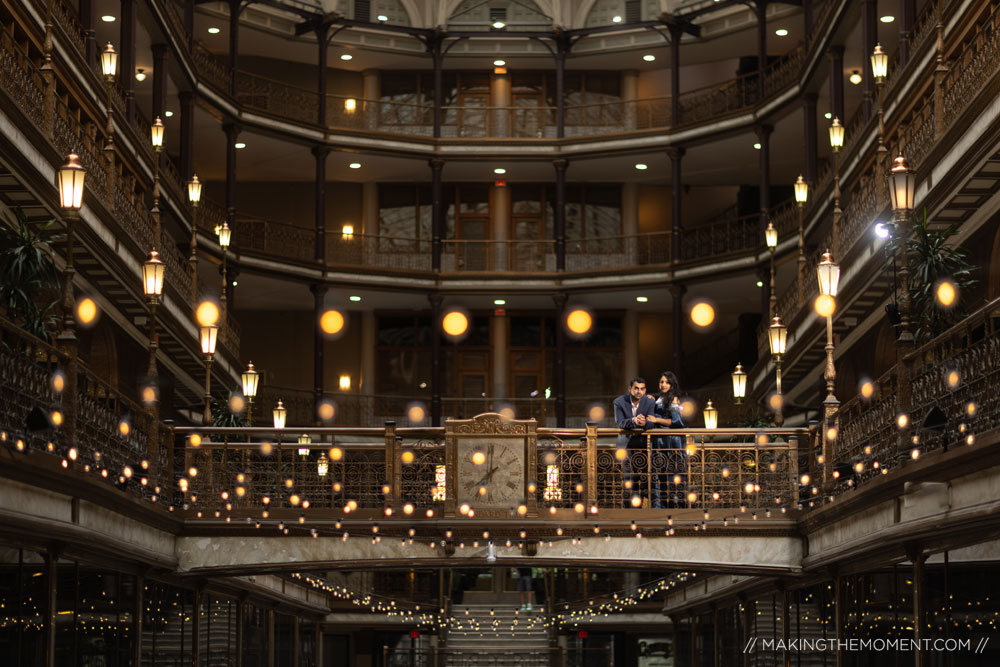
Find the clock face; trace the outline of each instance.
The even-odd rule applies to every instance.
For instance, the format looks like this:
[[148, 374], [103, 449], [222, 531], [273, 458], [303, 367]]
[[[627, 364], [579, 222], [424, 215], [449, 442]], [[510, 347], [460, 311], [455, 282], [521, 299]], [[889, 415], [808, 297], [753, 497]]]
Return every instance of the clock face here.
[[[474, 506], [486, 506], [509, 505], [522, 502], [524, 483], [524, 466], [519, 449], [506, 443], [486, 440], [476, 441], [466, 439], [459, 453], [458, 500], [468, 502]], [[485, 456], [485, 461], [478, 466], [473, 459], [476, 452], [482, 452]], [[485, 494], [480, 493], [480, 488], [485, 488]]]

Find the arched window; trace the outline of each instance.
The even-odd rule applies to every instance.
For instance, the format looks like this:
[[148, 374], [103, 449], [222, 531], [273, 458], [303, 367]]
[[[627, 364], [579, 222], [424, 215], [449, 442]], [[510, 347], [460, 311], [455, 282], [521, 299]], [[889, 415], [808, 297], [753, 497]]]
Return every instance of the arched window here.
[[591, 8], [585, 20], [585, 26], [600, 26], [618, 23], [635, 23], [640, 21], [655, 20], [661, 12], [660, 0], [597, 0]]
[[509, 30], [547, 30], [552, 28], [552, 19], [536, 4], [530, 0], [464, 0], [451, 13], [448, 19], [448, 26], [453, 29], [472, 30], [489, 30], [498, 22]]

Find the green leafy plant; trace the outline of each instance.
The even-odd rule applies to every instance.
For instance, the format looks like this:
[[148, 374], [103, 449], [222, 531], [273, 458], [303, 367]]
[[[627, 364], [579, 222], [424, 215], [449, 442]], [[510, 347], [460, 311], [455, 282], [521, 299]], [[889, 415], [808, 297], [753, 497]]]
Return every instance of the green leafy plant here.
[[230, 397], [228, 392], [214, 394], [211, 399], [211, 411], [212, 425], [216, 427], [242, 427], [247, 426], [247, 422], [245, 418], [245, 412], [237, 414], [232, 412], [229, 405]]
[[[915, 340], [919, 344], [932, 339], [952, 326], [967, 314], [963, 308], [962, 293], [978, 282], [972, 275], [975, 268], [968, 260], [966, 248], [947, 244], [959, 228], [955, 223], [943, 229], [930, 229], [925, 208], [923, 218], [914, 224], [914, 236], [906, 245], [909, 256], [911, 309]], [[946, 308], [937, 303], [936, 291], [941, 280], [948, 278], [959, 290], [954, 304]]]
[[53, 260], [53, 244], [64, 236], [52, 227], [55, 221], [37, 222], [29, 221], [21, 208], [17, 207], [8, 211], [0, 228], [0, 306], [8, 318], [32, 334], [44, 340], [49, 340], [57, 325], [55, 310], [58, 304], [59, 275]]

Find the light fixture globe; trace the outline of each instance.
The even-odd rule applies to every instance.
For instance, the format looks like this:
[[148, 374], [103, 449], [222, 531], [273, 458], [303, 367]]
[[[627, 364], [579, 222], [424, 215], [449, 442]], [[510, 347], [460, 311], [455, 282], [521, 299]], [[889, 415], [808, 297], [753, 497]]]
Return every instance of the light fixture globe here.
[[149, 256], [142, 266], [142, 278], [144, 294], [152, 300], [158, 299], [162, 294], [165, 265], [160, 259], [157, 251], [154, 249], [150, 251]]
[[718, 411], [713, 405], [711, 399], [709, 399], [703, 411], [703, 416], [706, 429], [716, 429], [718, 422]]
[[794, 189], [795, 199], [798, 204], [803, 204], [807, 202], [808, 198], [808, 184], [804, 179], [801, 173], [794, 184]]
[[817, 266], [817, 274], [819, 285], [821, 295], [836, 297], [837, 295], [840, 273], [840, 266], [834, 262], [830, 251], [823, 252], [821, 261]]
[[310, 454], [310, 448], [306, 447], [312, 443], [311, 436], [307, 433], [299, 434], [297, 441], [299, 445], [298, 454], [301, 457], [308, 457]]
[[199, 205], [202, 191], [202, 184], [199, 180], [197, 175], [195, 173], [190, 181], [187, 182], [187, 190], [189, 202], [195, 205]]
[[241, 375], [242, 386], [244, 396], [250, 399], [255, 398], [257, 393], [259, 379], [259, 375], [251, 360], [248, 364], [246, 369]]
[[889, 187], [892, 209], [897, 212], [907, 212], [912, 210], [914, 205], [915, 185], [915, 174], [910, 168], [906, 159], [902, 154], [895, 158], [889, 177], [890, 182]]
[[215, 354], [219, 327], [216, 325], [206, 325], [200, 327], [200, 341], [202, 353], [207, 357], [211, 357]]
[[787, 333], [787, 327], [782, 323], [779, 315], [774, 315], [772, 322], [768, 328], [768, 338], [771, 355], [777, 357], [784, 355], [786, 347]]
[[59, 191], [60, 207], [65, 211], [77, 211], [81, 208], [86, 172], [80, 161], [78, 153], [72, 152], [66, 156], [66, 163], [57, 171], [57, 186]]
[[843, 147], [845, 130], [838, 117], [834, 117], [831, 124], [829, 131], [830, 144], [833, 151], [838, 152]]
[[287, 411], [281, 399], [279, 399], [273, 411], [273, 424], [275, 429], [284, 429], [286, 421]]
[[229, 248], [231, 240], [231, 230], [226, 222], [224, 222], [219, 228], [218, 233], [219, 245], [224, 250]]
[[772, 222], [769, 221], [767, 228], [765, 230], [765, 237], [767, 248], [776, 248], [778, 240], [778, 233]]
[[101, 54], [100, 58], [102, 75], [109, 81], [113, 80], [116, 75], [118, 56], [113, 45], [109, 42]]
[[321, 452], [319, 459], [317, 461], [317, 475], [320, 477], [325, 477], [328, 473], [329, 465], [329, 461], [326, 456], [324, 452]]
[[150, 127], [152, 145], [157, 152], [162, 148], [163, 143], [164, 129], [165, 129], [161, 118], [157, 116]]
[[737, 404], [741, 403], [745, 395], [747, 374], [743, 369], [742, 365], [738, 363], [734, 371], [731, 373], [734, 399]]
[[879, 43], [877, 43], [870, 58], [872, 67], [872, 71], [877, 83], [882, 83], [887, 75], [888, 61], [888, 56]]

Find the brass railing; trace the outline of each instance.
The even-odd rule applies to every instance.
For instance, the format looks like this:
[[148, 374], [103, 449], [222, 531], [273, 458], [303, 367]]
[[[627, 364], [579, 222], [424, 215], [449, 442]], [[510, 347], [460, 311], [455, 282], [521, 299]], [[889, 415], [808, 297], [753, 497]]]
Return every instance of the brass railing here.
[[996, 390], [1000, 377], [1000, 298], [991, 302], [934, 339], [923, 345], [901, 362], [910, 364], [912, 369], [912, 407], [907, 418], [912, 440], [902, 443], [899, 434], [894, 368], [872, 383], [870, 396], [856, 395], [839, 407], [840, 430], [835, 440], [829, 476], [837, 471], [837, 493], [861, 484], [927, 452], [974, 445], [979, 434], [1000, 428], [1000, 397]]
[[[343, 512], [390, 509], [399, 516], [441, 516], [450, 499], [454, 504], [475, 503], [481, 489], [454, 484], [458, 463], [447, 460], [444, 428], [398, 428], [390, 424], [382, 428], [298, 427], [283, 429], [177, 427], [175, 447], [185, 447], [184, 482], [188, 510], [258, 515], [262, 508], [296, 510], [305, 499], [311, 511]], [[638, 437], [644, 444], [634, 449], [618, 449], [615, 442], [620, 430], [591, 427], [575, 429], [537, 429], [537, 466], [524, 488], [511, 495], [511, 517], [517, 504], [529, 503], [540, 513], [572, 509], [583, 518], [605, 509], [646, 509], [660, 506], [681, 509], [714, 509], [761, 512], [784, 511], [799, 502], [799, 449], [808, 447], [805, 429], [678, 429], [646, 432]], [[669, 449], [657, 440], [671, 436], [681, 439], [680, 449]], [[296, 442], [302, 433], [310, 434], [310, 443]]]
[[[152, 414], [148, 410], [127, 397], [77, 360], [73, 365], [63, 352], [25, 332], [11, 322], [0, 318], [0, 443], [20, 456], [52, 456], [66, 468], [90, 477], [96, 483], [112, 485], [137, 497], [154, 502], [166, 502], [164, 491], [172, 484], [169, 435], [158, 440], [162, 446], [151, 445]], [[68, 377], [75, 370], [76, 378]], [[68, 390], [75, 385], [76, 393]]]

